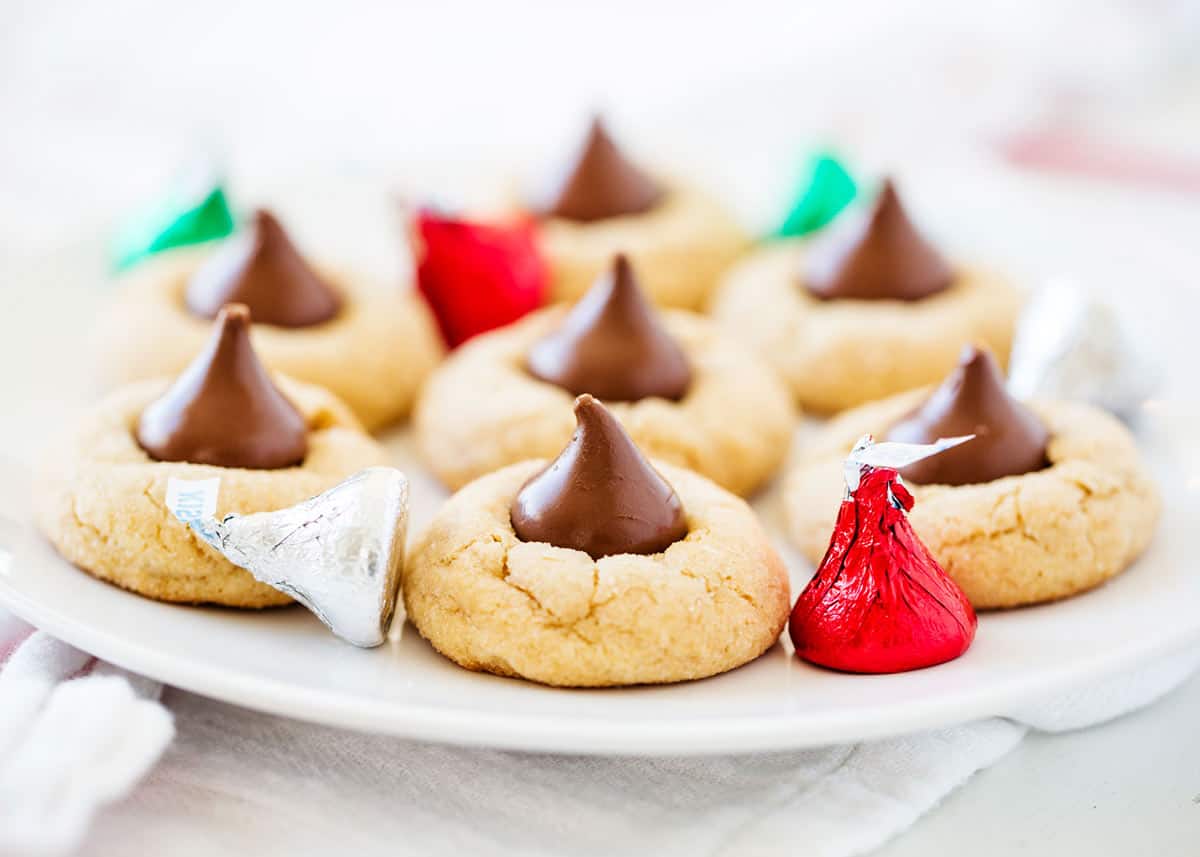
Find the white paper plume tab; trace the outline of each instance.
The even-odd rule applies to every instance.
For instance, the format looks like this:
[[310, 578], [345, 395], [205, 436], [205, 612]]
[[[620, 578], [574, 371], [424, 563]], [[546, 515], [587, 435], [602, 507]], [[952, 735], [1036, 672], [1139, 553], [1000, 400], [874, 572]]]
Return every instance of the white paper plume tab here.
[[971, 440], [975, 435], [941, 438], [930, 444], [917, 444], [887, 441], [876, 443], [872, 435], [868, 434], [859, 439], [844, 462], [844, 477], [848, 491], [857, 490], [863, 467], [893, 468], [898, 470]]

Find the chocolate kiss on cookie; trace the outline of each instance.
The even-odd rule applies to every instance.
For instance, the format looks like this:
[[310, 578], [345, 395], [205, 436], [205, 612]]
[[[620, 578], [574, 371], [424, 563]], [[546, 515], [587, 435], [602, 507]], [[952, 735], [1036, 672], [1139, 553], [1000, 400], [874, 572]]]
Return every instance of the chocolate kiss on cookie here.
[[649, 463], [613, 415], [591, 395], [581, 395], [575, 402], [576, 430], [570, 442], [554, 462], [524, 485], [511, 506], [511, 521], [517, 536], [526, 542], [539, 542], [586, 552], [594, 559], [616, 554], [654, 554], [686, 536], [689, 530], [678, 494]]
[[532, 346], [526, 360], [528, 371], [539, 379], [563, 388], [576, 395], [589, 393], [608, 401], [634, 401], [653, 396], [676, 400], [684, 397], [691, 380], [691, 371], [685, 354], [659, 323], [656, 313], [644, 297], [628, 259], [623, 255], [616, 255], [608, 271], [600, 277], [585, 296], [566, 316], [561, 325]]
[[1047, 466], [1048, 432], [1036, 415], [1007, 394], [999, 368], [990, 353], [968, 345], [962, 352], [958, 366], [924, 403], [891, 428], [886, 440], [914, 443], [930, 443], [938, 438], [975, 434], [974, 440], [902, 469], [903, 477], [919, 484], [959, 485], [980, 483], [1039, 470]]
[[307, 427], [303, 417], [273, 384], [254, 352], [249, 338], [250, 312], [244, 305], [234, 304], [221, 309], [210, 341], [161, 398], [150, 404], [142, 413], [136, 429], [137, 442], [152, 458], [162, 461], [182, 461], [233, 468], [274, 469], [301, 464], [307, 452]]
[[639, 214], [649, 210], [659, 203], [664, 194], [657, 181], [625, 158], [598, 117], [591, 122], [586, 140], [563, 176], [556, 182], [548, 200], [539, 209], [543, 216], [587, 222], [625, 215]]
[[884, 183], [869, 213], [847, 230], [836, 228], [812, 248], [803, 282], [809, 292], [819, 299], [899, 300], [915, 301], [945, 290], [953, 282], [953, 272], [937, 250], [922, 237], [909, 219], [890, 179]]
[[206, 318], [214, 318], [226, 303], [241, 303], [248, 306], [257, 323], [296, 328], [315, 325], [329, 320], [338, 313], [341, 303], [338, 294], [318, 276], [302, 257], [278, 221], [270, 212], [256, 210], [251, 228], [230, 239], [191, 277], [185, 293], [185, 304], [193, 314]]

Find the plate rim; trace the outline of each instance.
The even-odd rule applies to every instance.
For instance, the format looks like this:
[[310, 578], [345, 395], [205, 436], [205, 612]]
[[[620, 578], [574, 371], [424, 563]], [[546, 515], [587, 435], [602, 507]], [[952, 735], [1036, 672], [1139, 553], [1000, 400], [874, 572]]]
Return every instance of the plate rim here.
[[686, 721], [675, 719], [624, 721], [574, 716], [526, 715], [516, 718], [486, 711], [444, 708], [418, 703], [356, 699], [351, 702], [336, 692], [300, 687], [275, 679], [224, 669], [181, 655], [165, 655], [144, 644], [72, 618], [31, 598], [0, 574], [0, 602], [19, 617], [71, 645], [125, 669], [208, 698], [270, 714], [335, 727], [457, 746], [586, 755], [623, 754], [650, 756], [692, 756], [783, 751], [888, 738], [997, 716], [1005, 717], [1055, 695], [1121, 675], [1154, 658], [1173, 654], [1200, 640], [1200, 622], [1164, 629], [1163, 633], [1075, 663], [1050, 669], [1029, 680], [1008, 680], [972, 691], [964, 698], [947, 700], [944, 695], [892, 704], [886, 721], [863, 712], [763, 716]]

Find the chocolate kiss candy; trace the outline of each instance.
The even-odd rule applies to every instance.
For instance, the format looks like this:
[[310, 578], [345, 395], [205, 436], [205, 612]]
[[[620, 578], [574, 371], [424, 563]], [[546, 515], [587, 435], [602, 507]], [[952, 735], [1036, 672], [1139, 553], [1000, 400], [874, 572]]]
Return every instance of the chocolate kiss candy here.
[[964, 653], [972, 643], [978, 620], [965, 594], [945, 572], [913, 531], [905, 513], [913, 507], [913, 498], [900, 481], [894, 468], [862, 466], [855, 487], [841, 505], [828, 550], [816, 573], [797, 600], [790, 617], [789, 633], [799, 657], [826, 667], [855, 673], [892, 673], [928, 667], [954, 659]]
[[1163, 380], [1163, 367], [1151, 360], [1125, 326], [1123, 316], [1113, 306], [1068, 281], [1054, 281], [1032, 294], [1021, 314], [1015, 334], [1009, 364], [1007, 388], [1017, 398], [1040, 397], [1083, 400], [1106, 409], [1129, 421], [1137, 417], [1139, 408], [1152, 396]]
[[961, 485], [988, 482], [1002, 477], [1037, 471], [1047, 466], [1046, 450], [1048, 433], [1038, 418], [1024, 406], [1008, 395], [999, 369], [989, 353], [968, 345], [963, 349], [958, 367], [924, 403], [891, 428], [887, 440], [914, 443], [927, 443], [941, 436], [975, 434], [975, 439], [968, 444], [904, 468], [901, 472], [905, 478], [919, 484]]
[[249, 337], [250, 314], [245, 306], [234, 304], [222, 309], [208, 344], [165, 393], [143, 411], [136, 429], [137, 442], [153, 459], [249, 469], [275, 469], [301, 464], [307, 452], [307, 427], [303, 416], [275, 387], [254, 352]]
[[549, 200], [540, 208], [543, 216], [587, 222], [648, 211], [660, 202], [664, 193], [655, 180], [624, 157], [598, 117], [592, 121], [586, 140], [563, 178], [557, 182]]
[[535, 377], [563, 388], [576, 395], [589, 393], [608, 401], [634, 401], [653, 396], [676, 400], [684, 397], [691, 380], [691, 371], [683, 351], [660, 326], [654, 310], [644, 298], [628, 260], [624, 255], [617, 255], [608, 273], [603, 275], [565, 318], [561, 326], [534, 344], [527, 357], [527, 368]]
[[169, 480], [167, 504], [175, 515], [187, 523], [196, 534], [234, 564], [249, 571], [255, 578], [294, 598], [311, 611], [338, 636], [357, 646], [370, 647], [383, 643], [396, 606], [403, 560], [408, 511], [409, 486], [405, 475], [392, 467], [376, 467], [363, 470], [323, 493], [288, 509], [242, 515], [229, 515], [219, 521], [192, 513], [198, 495], [212, 490], [211, 509], [216, 503], [217, 480]]
[[274, 216], [261, 208], [255, 213], [253, 227], [225, 243], [190, 279], [185, 294], [186, 305], [194, 315], [213, 319], [225, 304], [233, 302], [247, 304], [257, 323], [288, 327], [302, 327], [315, 325], [333, 318], [340, 309], [340, 297], [306, 263]]
[[954, 274], [941, 256], [919, 233], [908, 218], [890, 179], [885, 181], [870, 213], [847, 230], [836, 229], [812, 249], [804, 284], [814, 296], [823, 299], [885, 299], [913, 301], [938, 293], [951, 285]]
[[511, 506], [511, 522], [518, 537], [527, 542], [539, 542], [586, 552], [594, 559], [616, 554], [650, 554], [660, 552], [687, 535], [688, 528], [680, 500], [674, 489], [654, 470], [612, 414], [594, 397], [582, 394], [575, 402], [576, 433], [558, 458], [523, 486]]

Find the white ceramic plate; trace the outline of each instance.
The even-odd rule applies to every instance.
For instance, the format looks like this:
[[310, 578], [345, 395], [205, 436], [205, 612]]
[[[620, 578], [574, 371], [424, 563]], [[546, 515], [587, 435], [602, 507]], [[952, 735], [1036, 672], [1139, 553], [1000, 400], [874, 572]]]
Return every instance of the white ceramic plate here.
[[[1132, 568], [1110, 584], [1064, 603], [982, 616], [976, 643], [963, 659], [929, 670], [896, 676], [856, 677], [822, 671], [797, 661], [781, 644], [755, 663], [714, 679], [677, 686], [600, 691], [564, 691], [463, 671], [436, 655], [409, 626], [398, 643], [372, 651], [356, 650], [331, 637], [317, 621], [299, 608], [253, 614], [157, 604], [96, 581], [61, 561], [27, 525], [27, 489], [0, 470], [0, 569], [0, 602], [54, 634], [115, 663], [183, 688], [245, 706], [331, 724], [453, 743], [574, 752], [693, 753], [775, 749], [865, 739], [1018, 711], [1065, 690], [1124, 672], [1200, 639], [1200, 581], [1190, 547], [1200, 518], [1200, 448], [1187, 430], [1200, 424], [1195, 400], [1194, 340], [1183, 326], [1200, 312], [1192, 289], [1193, 248], [1186, 235], [1186, 204], [1144, 195], [1126, 197], [1088, 187], [1058, 188], [1008, 173], [930, 169], [906, 175], [924, 200], [954, 202], [920, 208], [939, 234], [1028, 278], [1066, 269], [1113, 301], [1137, 301], [1124, 318], [1175, 367], [1176, 394], [1146, 414], [1140, 432], [1168, 501], [1153, 548]], [[85, 254], [63, 253], [40, 261], [0, 343], [4, 366], [21, 367], [8, 379], [3, 450], [16, 454], [38, 443], [47, 427], [67, 422], [89, 393], [79, 339], [106, 296], [92, 282], [95, 262]], [[312, 215], [307, 237], [333, 236], [330, 249], [352, 248], [359, 262], [365, 229], [379, 230], [380, 207], [390, 211], [390, 201], [372, 197], [374, 207], [334, 203], [307, 180], [293, 182], [276, 206], [294, 216]], [[396, 462], [413, 476], [414, 528], [430, 517], [442, 493], [412, 463], [404, 437], [391, 439]], [[776, 166], [731, 157], [722, 162], [763, 169], [730, 184], [730, 188], [770, 187]], [[756, 503], [769, 527], [779, 533], [777, 498], [769, 495]], [[798, 591], [809, 570], [780, 540]], [[390, 249], [389, 233], [377, 237]]]
[[[1189, 452], [1177, 436], [1184, 421], [1161, 406], [1147, 413], [1142, 432], [1154, 465], [1164, 479], [1166, 515], [1153, 547], [1132, 569], [1104, 587], [1062, 603], [982, 616], [974, 647], [960, 660], [924, 671], [890, 676], [851, 676], [820, 670], [798, 661], [781, 643], [756, 662], [720, 677], [675, 686], [593, 691], [558, 690], [462, 670], [435, 653], [410, 626], [396, 642], [368, 652], [342, 644], [301, 608], [254, 613], [167, 605], [144, 599], [95, 580], [64, 562], [28, 525], [26, 491], [10, 481], [0, 541], [0, 603], [60, 638], [110, 661], [177, 686], [247, 707], [335, 725], [453, 743], [549, 751], [667, 754], [767, 750], [860, 740], [1010, 713], [1072, 687], [1126, 671], [1200, 638], [1200, 582], [1189, 553], [1188, 526], [1200, 520], [1200, 479], [1180, 473]], [[419, 526], [432, 512], [441, 493], [417, 468], [409, 467], [414, 479], [414, 523]], [[403, 435], [389, 441], [400, 467], [411, 460]], [[769, 524], [777, 508], [770, 494], [758, 502]], [[798, 585], [810, 571], [789, 556]]]

